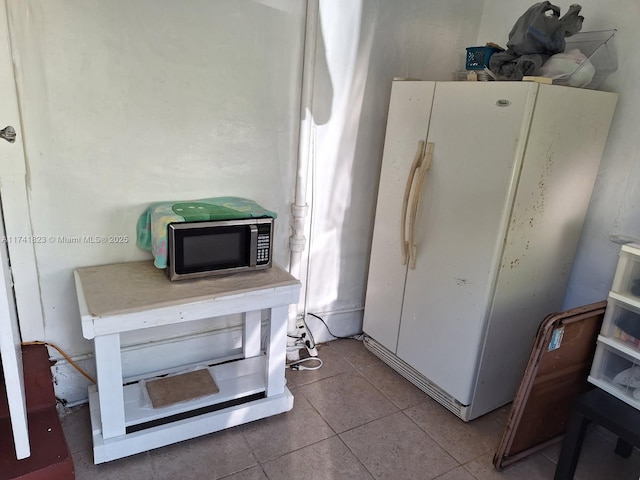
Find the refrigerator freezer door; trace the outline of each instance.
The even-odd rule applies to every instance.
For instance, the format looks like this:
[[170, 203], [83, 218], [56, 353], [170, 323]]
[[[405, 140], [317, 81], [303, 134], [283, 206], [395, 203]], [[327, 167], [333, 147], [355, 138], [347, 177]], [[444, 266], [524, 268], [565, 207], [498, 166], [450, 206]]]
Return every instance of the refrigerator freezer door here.
[[494, 295], [490, 321], [486, 329], [484, 346], [473, 401], [472, 416], [477, 416], [512, 400], [527, 362], [527, 356], [541, 321], [550, 313], [560, 311], [573, 262], [617, 99], [617, 94], [584, 89], [541, 84], [537, 97], [517, 192], [513, 207]]
[[437, 83], [427, 141], [434, 144], [433, 157], [428, 177], [424, 184], [417, 225], [417, 268], [408, 271], [405, 290], [397, 355], [463, 404], [470, 405], [484, 336], [484, 330], [510, 215], [538, 85], [530, 83], [485, 82], [474, 84], [467, 82]]
[[376, 210], [376, 220], [373, 235], [364, 317], [363, 330], [395, 354], [396, 350], [407, 265], [403, 265], [402, 228], [403, 195], [419, 143], [425, 140], [428, 130], [435, 82], [395, 81], [392, 87], [390, 106], [388, 117], [380, 185]]

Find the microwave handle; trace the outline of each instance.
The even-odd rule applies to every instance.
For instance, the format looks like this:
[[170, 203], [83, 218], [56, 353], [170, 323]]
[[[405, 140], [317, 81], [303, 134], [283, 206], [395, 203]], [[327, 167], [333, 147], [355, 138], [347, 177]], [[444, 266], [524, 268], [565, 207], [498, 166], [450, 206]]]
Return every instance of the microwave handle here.
[[257, 251], [258, 229], [256, 225], [249, 225], [250, 231], [250, 259], [249, 261], [250, 267], [255, 267], [257, 263]]

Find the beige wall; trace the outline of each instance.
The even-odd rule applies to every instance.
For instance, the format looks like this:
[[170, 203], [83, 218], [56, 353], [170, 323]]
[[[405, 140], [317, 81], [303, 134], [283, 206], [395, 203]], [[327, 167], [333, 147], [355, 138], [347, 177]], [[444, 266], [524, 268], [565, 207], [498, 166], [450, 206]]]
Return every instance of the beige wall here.
[[296, 0], [258, 1], [161, 1], [8, 0], [11, 35], [23, 121], [32, 234], [45, 237], [96, 235], [128, 236], [130, 242], [115, 244], [66, 244], [54, 241], [35, 245], [46, 339], [56, 343], [73, 355], [89, 352], [92, 345], [81, 337], [72, 274], [74, 267], [150, 258], [135, 246], [135, 220], [149, 202], [165, 200], [184, 200], [227, 195], [248, 196], [282, 216], [277, 226], [276, 261], [287, 263], [288, 205], [291, 201], [296, 157], [300, 70], [304, 5]]

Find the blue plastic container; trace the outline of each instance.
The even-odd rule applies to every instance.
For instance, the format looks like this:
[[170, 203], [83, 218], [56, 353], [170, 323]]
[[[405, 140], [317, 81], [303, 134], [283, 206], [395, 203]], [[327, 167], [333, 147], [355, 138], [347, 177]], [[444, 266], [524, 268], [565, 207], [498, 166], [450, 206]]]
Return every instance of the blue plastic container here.
[[501, 50], [497, 48], [489, 46], [483, 46], [479, 47], [470, 47], [466, 48], [467, 53], [466, 56], [466, 70], [482, 70], [489, 67], [489, 60], [492, 55]]

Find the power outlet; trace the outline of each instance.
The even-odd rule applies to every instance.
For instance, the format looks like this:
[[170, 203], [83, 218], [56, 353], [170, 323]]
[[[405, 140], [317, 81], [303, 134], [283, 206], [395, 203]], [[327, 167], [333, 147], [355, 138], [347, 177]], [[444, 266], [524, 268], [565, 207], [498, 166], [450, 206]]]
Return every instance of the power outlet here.
[[296, 323], [297, 330], [298, 334], [298, 341], [302, 343], [301, 347], [305, 347], [311, 357], [317, 357], [318, 353], [315, 341], [303, 318], [299, 318]]

